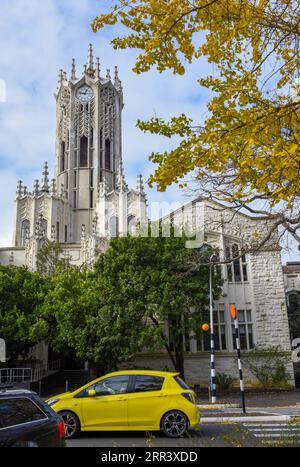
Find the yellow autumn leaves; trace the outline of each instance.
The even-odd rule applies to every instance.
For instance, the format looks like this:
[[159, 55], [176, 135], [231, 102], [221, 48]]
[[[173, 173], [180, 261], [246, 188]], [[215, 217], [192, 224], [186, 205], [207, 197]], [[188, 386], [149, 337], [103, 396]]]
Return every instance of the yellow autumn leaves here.
[[[186, 64], [204, 55], [210, 63], [214, 63], [217, 69], [215, 76], [204, 76], [199, 80], [199, 84], [213, 91], [214, 96], [208, 105], [209, 114], [205, 121], [193, 123], [186, 115], [173, 118], [168, 122], [155, 118], [147, 122], [137, 122], [142, 130], [170, 137], [180, 135], [181, 143], [172, 151], [152, 154], [151, 159], [157, 166], [149, 180], [149, 184], [156, 184], [159, 190], [165, 190], [168, 185], [179, 182], [187, 173], [196, 172], [200, 184], [210, 173], [221, 178], [227, 173], [231, 174], [230, 196], [232, 200], [238, 198], [246, 202], [256, 193], [274, 205], [283, 200], [290, 208], [300, 193], [300, 129], [299, 125], [300, 101], [290, 90], [295, 78], [299, 77], [300, 2], [289, 0], [278, 0], [274, 2], [259, 0], [138, 0], [132, 1], [112, 0], [112, 10], [95, 18], [92, 27], [95, 32], [105, 26], [120, 23], [128, 29], [127, 35], [113, 39], [113, 46], [118, 49], [135, 48], [138, 52], [134, 71], [141, 74], [154, 66], [160, 72], [169, 69], [178, 74], [184, 74]], [[204, 129], [200, 132], [192, 131], [192, 125], [200, 125]], [[228, 201], [228, 191], [224, 197]]]

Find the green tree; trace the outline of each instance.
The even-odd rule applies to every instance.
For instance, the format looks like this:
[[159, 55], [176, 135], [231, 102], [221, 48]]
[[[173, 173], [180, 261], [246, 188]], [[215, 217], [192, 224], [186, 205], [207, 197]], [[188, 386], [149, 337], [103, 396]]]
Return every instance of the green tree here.
[[[103, 372], [117, 368], [118, 364], [127, 360], [144, 349], [160, 349], [164, 346], [175, 368], [184, 376], [183, 363], [183, 336], [192, 330], [197, 331], [202, 321], [202, 315], [207, 306], [208, 294], [208, 279], [207, 252], [205, 257], [195, 250], [185, 248], [185, 238], [166, 238], [128, 237], [112, 239], [107, 251], [101, 255], [93, 270], [79, 270], [72, 267], [51, 277], [52, 284], [43, 306], [43, 314], [36, 330], [37, 336], [40, 329], [40, 338], [48, 336], [52, 346], [58, 350], [68, 347], [75, 349], [78, 357], [89, 361]], [[163, 325], [168, 320], [172, 325], [172, 348], [169, 344]], [[217, 271], [214, 278], [214, 293], [216, 299], [220, 291], [221, 280]]]
[[37, 254], [37, 262], [36, 266], [38, 274], [45, 276], [50, 276], [54, 274], [57, 269], [63, 270], [69, 266], [70, 262], [68, 258], [63, 258], [63, 249], [61, 245], [57, 243], [46, 241], [38, 251]]
[[31, 334], [31, 330], [39, 316], [39, 309], [44, 299], [47, 289], [47, 285], [44, 279], [37, 274], [29, 271], [23, 267], [16, 267], [0, 265], [0, 337], [5, 339], [7, 347], [7, 355], [8, 363], [11, 364], [18, 358], [26, 359], [30, 350], [38, 341]]
[[[115, 342], [128, 336], [135, 341], [134, 347], [131, 351], [132, 354], [142, 349], [145, 345], [149, 348], [160, 348], [164, 346], [176, 370], [184, 377], [184, 336], [193, 331], [197, 333], [208, 305], [209, 270], [208, 261], [211, 250], [201, 254], [198, 250], [185, 248], [186, 237], [175, 237], [172, 233], [170, 237], [125, 237], [112, 240], [107, 252], [101, 256], [96, 268], [103, 278], [104, 288], [107, 292], [107, 319], [110, 323], [112, 337], [119, 336]], [[218, 270], [214, 275], [214, 294], [216, 299], [220, 291], [221, 279]], [[163, 326], [167, 321], [170, 325], [172, 346], [165, 334]]]

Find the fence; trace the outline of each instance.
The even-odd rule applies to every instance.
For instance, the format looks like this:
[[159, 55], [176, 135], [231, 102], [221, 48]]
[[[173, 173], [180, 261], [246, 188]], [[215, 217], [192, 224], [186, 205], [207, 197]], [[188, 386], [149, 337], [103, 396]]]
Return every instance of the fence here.
[[43, 378], [60, 370], [60, 360], [57, 360], [48, 364], [25, 368], [0, 368], [0, 384], [23, 383], [36, 382], [41, 380]]

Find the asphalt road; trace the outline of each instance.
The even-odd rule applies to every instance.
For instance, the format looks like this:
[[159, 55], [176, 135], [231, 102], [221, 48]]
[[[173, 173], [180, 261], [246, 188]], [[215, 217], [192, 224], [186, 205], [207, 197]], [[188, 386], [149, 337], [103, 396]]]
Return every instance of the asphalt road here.
[[230, 446], [253, 446], [256, 440], [250, 432], [239, 424], [204, 424], [199, 429], [190, 433], [190, 436], [180, 439], [170, 439], [159, 433], [153, 433], [147, 436], [144, 432], [95, 432], [83, 433], [76, 439], [67, 441], [68, 447], [147, 447], [180, 448]]
[[282, 423], [275, 422], [269, 423], [253, 423], [219, 424], [217, 423], [201, 425], [198, 430], [194, 430], [189, 436], [181, 439], [170, 439], [159, 433], [147, 434], [143, 432], [95, 432], [83, 433], [76, 439], [67, 441], [68, 447], [126, 447], [177, 448], [210, 447], [229, 447], [290, 446], [300, 447], [300, 424]]

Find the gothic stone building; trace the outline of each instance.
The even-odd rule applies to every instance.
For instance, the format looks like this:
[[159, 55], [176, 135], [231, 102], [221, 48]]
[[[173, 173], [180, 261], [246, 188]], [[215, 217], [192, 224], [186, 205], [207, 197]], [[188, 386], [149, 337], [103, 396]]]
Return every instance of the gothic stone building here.
[[[24, 265], [35, 271], [37, 250], [46, 242], [58, 242], [63, 246], [63, 253], [75, 265], [92, 264], [97, 251], [105, 249], [110, 237], [134, 233], [136, 223], [147, 223], [147, 206], [142, 177], [138, 175], [136, 189], [129, 189], [124, 178], [122, 163], [122, 122], [123, 94], [121, 82], [116, 67], [113, 79], [108, 69], [105, 77], [101, 76], [99, 58], [94, 63], [92, 47], [90, 45], [86, 64], [80, 78], [77, 74], [74, 59], [69, 81], [65, 72], [60, 71], [58, 87], [55, 96], [57, 105], [56, 116], [56, 146], [54, 178], [49, 182], [48, 164], [45, 162], [41, 181], [35, 180], [31, 192], [19, 180], [15, 202], [13, 247], [0, 249], [0, 260], [1, 264]], [[268, 346], [280, 344], [283, 349], [290, 353], [290, 342], [281, 259], [277, 241], [273, 238], [261, 252], [241, 256], [238, 260], [222, 266], [224, 281], [223, 292], [219, 301], [215, 303], [216, 361], [216, 371], [237, 376], [232, 323], [228, 310], [230, 304], [235, 304], [238, 311], [242, 350], [247, 351], [258, 345]], [[230, 210], [206, 200], [196, 200], [164, 218], [162, 222], [168, 222], [172, 216], [174, 224], [182, 228], [187, 224], [190, 230], [205, 235], [206, 241], [219, 249], [221, 255], [227, 258], [234, 257], [243, 245], [254, 238], [257, 242], [270, 226], [241, 214], [234, 215]], [[210, 359], [206, 340], [197, 340], [193, 334], [185, 338], [185, 371], [189, 382], [208, 384]], [[143, 352], [137, 355], [133, 364], [140, 367], [167, 369], [173, 369], [166, 355]], [[41, 359], [47, 360], [47, 347], [39, 345], [38, 354]], [[291, 361], [287, 366], [291, 384], [294, 384], [293, 369]], [[253, 381], [253, 376], [246, 373], [246, 379]]]

